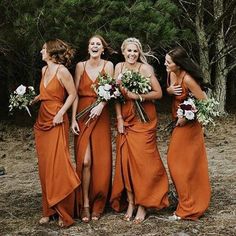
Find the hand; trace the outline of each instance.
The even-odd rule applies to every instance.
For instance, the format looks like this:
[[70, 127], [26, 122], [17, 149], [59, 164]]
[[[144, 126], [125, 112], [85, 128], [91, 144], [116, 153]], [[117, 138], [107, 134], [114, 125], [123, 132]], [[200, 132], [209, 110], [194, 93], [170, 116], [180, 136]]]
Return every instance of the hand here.
[[59, 124], [63, 123], [63, 115], [59, 112], [58, 112], [53, 119], [53, 126], [59, 125]]
[[178, 117], [178, 119], [176, 123], [176, 126], [184, 126], [187, 122], [186, 118], [184, 117]]
[[178, 96], [182, 94], [182, 89], [181, 85], [175, 85], [173, 84], [169, 86], [168, 89], [168, 93], [171, 94]]
[[128, 91], [127, 92], [127, 97], [131, 99], [135, 100], [139, 99], [139, 96], [135, 93]]
[[76, 120], [72, 120], [71, 129], [73, 133], [73, 134], [78, 135], [79, 135], [80, 130], [78, 124]]
[[105, 105], [105, 103], [103, 102], [101, 102], [93, 108], [90, 112], [90, 113], [89, 117], [93, 119], [97, 117], [97, 116], [101, 116], [99, 115], [101, 114], [103, 109]]
[[29, 104], [30, 106], [33, 105], [39, 101], [39, 96], [41, 95], [37, 95], [37, 97], [36, 95], [32, 101], [31, 100]]
[[125, 131], [124, 122], [123, 118], [118, 118], [117, 121], [117, 128], [119, 133], [121, 134], [125, 134], [126, 132]]

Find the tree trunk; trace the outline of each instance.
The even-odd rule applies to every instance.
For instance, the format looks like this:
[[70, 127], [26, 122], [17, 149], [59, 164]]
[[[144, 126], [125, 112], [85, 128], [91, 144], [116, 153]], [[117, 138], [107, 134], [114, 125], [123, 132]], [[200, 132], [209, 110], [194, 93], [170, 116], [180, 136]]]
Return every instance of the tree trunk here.
[[[224, 38], [224, 34], [223, 21], [222, 21], [219, 26], [219, 31], [218, 29], [215, 41], [216, 52], [222, 52], [220, 53], [219, 54], [219, 60], [216, 62], [215, 67], [215, 85], [214, 90], [213, 92], [216, 99], [219, 103], [218, 107], [220, 114], [224, 114], [225, 113], [226, 93], [226, 81], [228, 72], [226, 68], [226, 60], [225, 56], [220, 56], [224, 53], [225, 43]], [[214, 17], [216, 21], [222, 14], [224, 9], [223, 8], [223, 1], [221, 0], [215, 0], [213, 1], [214, 9]]]
[[203, 21], [204, 17], [203, 4], [203, 0], [198, 0], [196, 6], [196, 14], [195, 18], [196, 30], [197, 40], [198, 38], [199, 50], [200, 66], [203, 72], [204, 78], [204, 82], [209, 83], [211, 83], [211, 74], [209, 56], [209, 51], [208, 42], [205, 31], [204, 27], [204, 23]]

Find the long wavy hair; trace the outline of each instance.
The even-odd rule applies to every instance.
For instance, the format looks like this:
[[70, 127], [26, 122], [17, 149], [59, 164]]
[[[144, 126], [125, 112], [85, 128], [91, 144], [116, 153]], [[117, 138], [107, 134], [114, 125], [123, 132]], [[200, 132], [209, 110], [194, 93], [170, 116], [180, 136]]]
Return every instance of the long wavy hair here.
[[75, 53], [75, 50], [67, 43], [59, 39], [54, 39], [46, 41], [46, 50], [50, 57], [55, 63], [60, 64], [64, 64], [62, 65], [68, 66], [70, 65]]
[[185, 49], [182, 47], [176, 47], [167, 53], [171, 58], [173, 62], [183, 70], [184, 70], [200, 85], [202, 89], [206, 89], [204, 88], [208, 86], [204, 83], [203, 74], [198, 64], [193, 61], [189, 56]]

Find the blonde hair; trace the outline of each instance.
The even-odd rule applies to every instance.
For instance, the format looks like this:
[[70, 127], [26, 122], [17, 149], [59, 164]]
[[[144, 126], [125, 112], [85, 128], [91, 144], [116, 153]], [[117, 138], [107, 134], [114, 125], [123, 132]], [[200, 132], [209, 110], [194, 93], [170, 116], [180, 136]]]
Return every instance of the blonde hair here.
[[49, 40], [45, 43], [46, 45], [46, 51], [47, 51], [49, 55], [55, 63], [62, 64], [66, 66], [69, 66], [74, 56], [75, 50], [71, 48], [71, 46], [63, 41], [59, 39], [52, 39], [54, 40]]
[[121, 50], [123, 53], [125, 49], [128, 44], [132, 44], [136, 45], [139, 51], [139, 58], [140, 62], [145, 63], [143, 64], [148, 64], [147, 57], [151, 57], [156, 59], [157, 60], [158, 60], [149, 49], [148, 53], [143, 51], [141, 42], [136, 38], [132, 37], [129, 38], [125, 39], [122, 44], [121, 46]]

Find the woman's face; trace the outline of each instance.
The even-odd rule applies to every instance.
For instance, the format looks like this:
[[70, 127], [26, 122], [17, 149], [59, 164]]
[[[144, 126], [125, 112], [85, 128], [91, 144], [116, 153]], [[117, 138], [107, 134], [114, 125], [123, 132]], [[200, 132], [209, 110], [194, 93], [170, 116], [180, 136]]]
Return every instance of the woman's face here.
[[179, 70], [179, 68], [173, 61], [171, 57], [167, 54], [166, 53], [165, 61], [164, 65], [166, 66], [166, 71], [169, 72], [175, 72]]
[[126, 63], [127, 61], [129, 64], [133, 64], [136, 63], [139, 58], [139, 53], [140, 55], [138, 47], [134, 44], [132, 43], [130, 43], [126, 45], [124, 50], [123, 53]]
[[46, 44], [44, 44], [40, 52], [42, 55], [42, 60], [45, 61], [49, 60], [49, 58], [50, 58], [46, 48]]
[[104, 52], [104, 48], [102, 42], [99, 38], [94, 37], [90, 39], [88, 47], [88, 51], [91, 57], [97, 58], [95, 57], [100, 57], [103, 52]]

